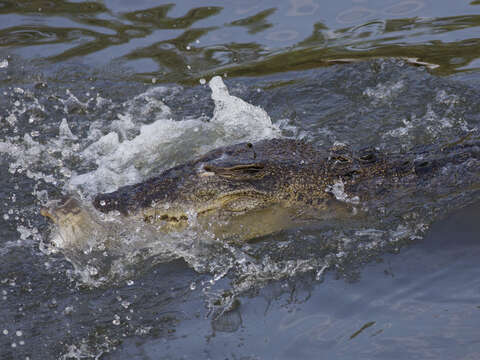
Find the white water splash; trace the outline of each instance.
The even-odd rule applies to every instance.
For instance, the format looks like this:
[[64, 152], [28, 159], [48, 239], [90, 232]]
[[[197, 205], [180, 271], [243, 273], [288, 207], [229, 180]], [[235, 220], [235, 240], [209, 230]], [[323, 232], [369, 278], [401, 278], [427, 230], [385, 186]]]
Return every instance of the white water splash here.
[[59, 127], [59, 138], [62, 139], [68, 139], [75, 140], [79, 138], [73, 134], [69, 126], [66, 118], [63, 118], [61, 123]]
[[250, 104], [237, 97], [230, 95], [228, 89], [219, 76], [215, 76], [209, 83], [212, 93], [212, 98], [215, 103], [215, 109], [211, 122], [215, 124], [222, 124], [218, 128], [222, 137], [223, 141], [234, 140], [241, 138], [250, 139], [255, 135], [255, 140], [266, 138], [279, 137], [279, 129], [273, 126], [270, 118], [266, 112], [261, 108]]
[[385, 132], [383, 136], [384, 139], [395, 138], [401, 138], [403, 141], [402, 147], [407, 148], [411, 147], [416, 143], [415, 139], [421, 128], [421, 133], [433, 139], [438, 139], [444, 136], [450, 132], [452, 128], [458, 128], [467, 133], [479, 131], [475, 127], [471, 127], [463, 118], [453, 114], [454, 108], [459, 101], [458, 97], [454, 95], [449, 95], [442, 90], [437, 93], [436, 102], [441, 104], [448, 105], [448, 108], [441, 117], [434, 109], [431, 103], [427, 104], [425, 114], [418, 118], [413, 112], [409, 118], [402, 119], [403, 126], [401, 126]]
[[150, 96], [153, 90], [141, 95], [148, 101], [142, 108], [142, 116], [156, 108], [157, 112], [154, 123], [140, 125], [139, 134], [132, 139], [128, 139], [127, 133], [135, 127], [134, 120], [139, 108], [130, 105], [124, 114], [119, 114], [118, 119], [111, 124], [112, 131], [101, 137], [85, 149], [81, 154], [86, 161], [94, 160], [97, 165], [97, 170], [87, 173], [74, 175], [66, 187], [70, 192], [79, 190], [86, 196], [100, 192], [110, 192], [121, 186], [138, 182], [167, 168], [190, 159], [217, 147], [244, 141], [253, 141], [280, 136], [280, 130], [272, 124], [270, 117], [264, 110], [229, 94], [227, 89], [221, 78], [216, 76], [209, 83], [215, 105], [213, 117], [208, 122], [201, 118], [178, 121], [171, 119], [171, 109], [156, 97]]
[[[47, 254], [62, 252], [74, 267], [75, 277], [84, 283], [95, 286], [108, 281], [107, 277], [127, 274], [132, 265], [145, 256], [167, 261], [181, 257], [199, 272], [209, 272], [220, 278], [246, 255], [214, 240], [211, 235], [196, 228], [193, 213], [190, 226], [186, 231], [159, 238], [141, 224], [125, 221], [112, 214], [103, 217], [88, 205], [88, 199], [97, 193], [111, 191], [121, 186], [141, 181], [170, 167], [218, 147], [244, 141], [253, 141], [280, 136], [280, 131], [264, 110], [231, 95], [220, 77], [214, 77], [209, 84], [215, 105], [213, 116], [210, 120], [203, 115], [178, 121], [173, 119], [172, 111], [165, 103], [163, 96], [175, 96], [181, 92], [181, 88], [154, 87], [122, 104], [115, 104], [110, 100], [93, 93], [86, 93], [86, 98], [67, 90], [63, 97], [56, 98], [59, 104], [53, 106], [56, 111], [65, 114], [58, 125], [58, 135], [42, 140], [31, 132], [0, 142], [0, 152], [8, 155], [10, 160], [9, 169], [11, 173], [24, 175], [36, 182], [32, 195], [43, 205], [49, 202], [48, 193], [36, 189], [39, 184], [49, 183], [67, 193], [76, 193], [86, 200], [85, 207], [94, 213], [99, 223], [108, 230], [86, 237], [84, 242], [70, 243], [55, 230], [46, 243], [36, 237], [42, 251]], [[44, 118], [47, 114], [45, 109], [29, 90], [15, 89], [12, 93], [12, 107], [6, 111], [10, 116], [9, 126], [16, 132], [21, 133], [21, 118], [27, 110]], [[79, 132], [69, 113], [92, 111], [108, 114], [114, 112], [113, 121], [101, 117], [91, 122], [86, 132]], [[92, 254], [98, 252], [108, 251], [113, 260], [107, 272], [102, 267], [105, 260], [102, 254], [98, 259]], [[27, 223], [17, 227], [22, 237], [32, 237]], [[32, 118], [31, 123], [37, 134], [42, 128], [42, 123]], [[90, 168], [96, 165], [96, 169], [77, 174], [79, 168]], [[108, 242], [116, 244], [110, 248]]]
[[352, 197], [349, 196], [345, 191], [345, 187], [343, 181], [339, 179], [333, 184], [326, 187], [325, 191], [334, 195], [336, 199], [343, 202], [355, 204], [359, 204], [360, 200], [358, 196]]
[[[190, 227], [182, 232], [159, 237], [158, 233], [151, 231], [142, 224], [120, 218], [114, 214], [105, 215], [99, 214], [89, 205], [88, 199], [99, 192], [112, 191], [121, 186], [142, 181], [170, 167], [218, 147], [244, 141], [253, 141], [280, 136], [280, 131], [264, 110], [231, 95], [220, 77], [215, 77], [209, 84], [215, 105], [213, 116], [210, 120], [203, 114], [197, 117], [174, 120], [171, 109], [165, 104], [163, 97], [166, 92], [172, 93], [172, 89], [159, 86], [151, 89], [122, 104], [116, 104], [95, 94], [87, 94], [86, 100], [68, 90], [55, 109], [65, 114], [58, 126], [58, 135], [43, 141], [27, 134], [0, 143], [0, 152], [8, 154], [11, 159], [9, 172], [25, 175], [40, 184], [45, 182], [51, 184], [67, 193], [77, 193], [85, 200], [84, 207], [95, 216], [98, 228], [94, 227], [83, 237], [83, 241], [72, 242], [55, 230], [47, 243], [39, 240], [41, 250], [46, 254], [61, 252], [73, 264], [75, 277], [84, 283], [93, 286], [101, 285], [113, 277], [127, 276], [139, 259], [153, 257], [158, 261], [168, 261], [175, 258], [184, 258], [196, 271], [213, 273], [215, 279], [221, 278], [246, 256], [242, 252], [217, 241], [207, 232], [199, 230], [195, 223], [195, 214], [189, 217]], [[120, 109], [111, 122], [101, 118], [91, 122], [86, 133], [77, 131], [78, 127], [69, 127], [74, 123], [69, 117], [70, 112], [84, 111], [88, 113], [93, 109], [105, 114]], [[17, 119], [31, 106], [39, 108], [38, 101], [20, 99], [13, 106], [11, 127], [19, 127]], [[46, 191], [37, 191], [36, 187], [32, 194], [43, 204], [49, 201]], [[259, 266], [254, 272], [270, 271], [273, 265], [268, 263]], [[82, 173], [76, 173], [78, 168], [87, 167], [96, 165], [96, 169]], [[22, 236], [27, 236], [28, 225], [17, 227]], [[285, 272], [292, 268], [291, 264], [284, 267]], [[174, 88], [173, 96], [181, 90]], [[111, 264], [104, 268], [108, 258]]]
[[[209, 82], [215, 107], [212, 118], [208, 119], [203, 115], [178, 121], [173, 119], [172, 112], [163, 99], [164, 87], [155, 87], [118, 106], [122, 111], [113, 115], [111, 120], [100, 119], [92, 122], [86, 134], [81, 135], [68, 116], [70, 110], [81, 109], [87, 112], [92, 105], [110, 111], [112, 101], [93, 95], [88, 101], [81, 101], [70, 92], [58, 108], [66, 114], [58, 127], [58, 135], [40, 143], [28, 134], [14, 142], [0, 143], [0, 152], [7, 152], [14, 160], [10, 166], [12, 172], [22, 172], [34, 180], [48, 182], [68, 192], [80, 192], [86, 200], [98, 192], [112, 191], [121, 186], [138, 182], [214, 148], [243, 141], [252, 141], [280, 136], [280, 131], [264, 110], [231, 95], [220, 77], [215, 77]], [[40, 243], [43, 252], [48, 254], [60, 251], [73, 265], [76, 279], [91, 286], [99, 286], [115, 278], [129, 277], [145, 267], [144, 260], [167, 261], [182, 257], [195, 271], [211, 273], [213, 284], [232, 270], [238, 274], [234, 286], [237, 293], [266, 281], [280, 279], [311, 270], [322, 272], [331, 265], [329, 261], [314, 252], [298, 254], [295, 248], [291, 257], [284, 257], [284, 243], [269, 244], [267, 256], [254, 257], [248, 248], [233, 246], [216, 240], [213, 235], [196, 227], [195, 214], [189, 214], [189, 227], [184, 231], [161, 236], [142, 222], [137, 223], [113, 214], [103, 215], [85, 205], [106, 230], [88, 237], [84, 243], [71, 243], [54, 233], [49, 243]], [[347, 197], [343, 183], [335, 183], [330, 190], [338, 199], [355, 204], [358, 199]], [[97, 169], [79, 174], [74, 171], [90, 163]], [[335, 254], [348, 254], [351, 248], [341, 243]], [[326, 243], [344, 235], [340, 232], [321, 239]], [[301, 237], [300, 243], [307, 235], [292, 233], [292, 237]], [[25, 228], [18, 228], [24, 235], [28, 235]], [[42, 196], [42, 202], [48, 201], [48, 197]], [[40, 191], [34, 194], [40, 200]]]
[[375, 88], [367, 88], [363, 91], [363, 95], [370, 97], [373, 101], [373, 104], [376, 105], [380, 104], [382, 102], [386, 102], [391, 100], [399, 94], [403, 90], [405, 86], [403, 80], [398, 80], [400, 81], [382, 84], [382, 83], [378, 84]]

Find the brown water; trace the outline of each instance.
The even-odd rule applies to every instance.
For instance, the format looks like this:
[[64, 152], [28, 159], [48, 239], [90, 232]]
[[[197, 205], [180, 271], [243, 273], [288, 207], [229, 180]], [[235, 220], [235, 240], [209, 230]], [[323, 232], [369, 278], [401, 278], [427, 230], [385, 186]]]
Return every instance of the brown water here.
[[[198, 247], [198, 237], [185, 237], [162, 259], [164, 247], [151, 247], [157, 256], [149, 256], [129, 243], [117, 259], [99, 252], [49, 251], [51, 227], [38, 213], [44, 202], [74, 189], [87, 199], [99, 190], [141, 180], [216, 145], [271, 136], [271, 128], [255, 121], [258, 111], [234, 108], [231, 98], [223, 104], [225, 112], [215, 117], [220, 108], [203, 81], [221, 74], [231, 94], [267, 111], [277, 135], [304, 139], [326, 148], [339, 141], [358, 148], [370, 145], [392, 153], [430, 144], [448, 144], [469, 135], [478, 136], [480, 121], [480, 1], [360, 0], [334, 2], [325, 0], [258, 1], [179, 1], [171, 4], [154, 1], [0, 1], [0, 289], [0, 359], [318, 359], [480, 359], [479, 206], [479, 188], [442, 189], [443, 197], [416, 196], [403, 199], [367, 224], [328, 225], [276, 234], [248, 247]], [[116, 281], [88, 282], [100, 276], [91, 265], [100, 262], [118, 277]]]

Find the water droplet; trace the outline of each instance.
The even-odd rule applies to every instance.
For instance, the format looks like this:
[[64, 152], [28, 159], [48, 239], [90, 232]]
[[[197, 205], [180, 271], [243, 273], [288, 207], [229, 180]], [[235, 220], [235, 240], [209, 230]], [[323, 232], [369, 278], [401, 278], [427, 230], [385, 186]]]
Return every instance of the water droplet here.
[[98, 269], [92, 266], [87, 266], [87, 270], [91, 276], [99, 275], [98, 274]]
[[70, 315], [73, 311], [73, 306], [68, 306], [65, 308], [63, 313], [66, 315]]
[[121, 304], [126, 310], [131, 304], [131, 303], [125, 300], [121, 302]]

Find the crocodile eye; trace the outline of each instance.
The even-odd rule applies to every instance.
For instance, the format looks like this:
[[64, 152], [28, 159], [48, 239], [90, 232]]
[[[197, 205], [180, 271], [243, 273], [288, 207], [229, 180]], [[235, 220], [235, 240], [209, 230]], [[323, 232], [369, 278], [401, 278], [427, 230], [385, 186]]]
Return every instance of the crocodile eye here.
[[371, 153], [364, 155], [359, 158], [361, 162], [368, 163], [372, 163], [376, 161], [377, 159], [377, 158], [374, 153]]
[[260, 163], [252, 163], [254, 164], [237, 165], [230, 167], [218, 166], [208, 165], [204, 167], [204, 170], [209, 173], [212, 173], [218, 176], [235, 180], [244, 180], [252, 178], [257, 178], [262, 176], [264, 165]]
[[202, 177], [214, 176], [215, 174], [210, 166], [206, 165], [207, 166], [203, 166], [198, 172], [198, 174], [201, 178]]

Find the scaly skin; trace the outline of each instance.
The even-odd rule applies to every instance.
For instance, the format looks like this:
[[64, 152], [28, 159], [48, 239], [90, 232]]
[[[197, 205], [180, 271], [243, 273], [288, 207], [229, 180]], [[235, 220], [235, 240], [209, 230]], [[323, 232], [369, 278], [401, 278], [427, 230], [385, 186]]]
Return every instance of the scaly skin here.
[[[265, 235], [307, 222], [350, 216], [367, 207], [372, 207], [388, 198], [403, 196], [438, 185], [435, 179], [444, 179], [446, 170], [468, 168], [469, 174], [474, 174], [469, 185], [478, 186], [480, 140], [461, 142], [445, 146], [433, 146], [419, 147], [406, 153], [384, 154], [374, 149], [365, 149], [355, 152], [342, 145], [322, 151], [305, 142], [287, 139], [271, 139], [253, 143], [243, 143], [216, 149], [199, 158], [165, 171], [159, 176], [138, 184], [123, 187], [112, 193], [97, 195], [93, 201], [94, 207], [104, 213], [117, 211], [124, 216], [142, 221], [157, 227], [160, 231], [178, 231], [195, 224], [212, 232], [220, 239], [243, 241]], [[45, 212], [52, 218], [63, 212], [54, 209]], [[452, 187], [459, 182], [453, 179]]]

